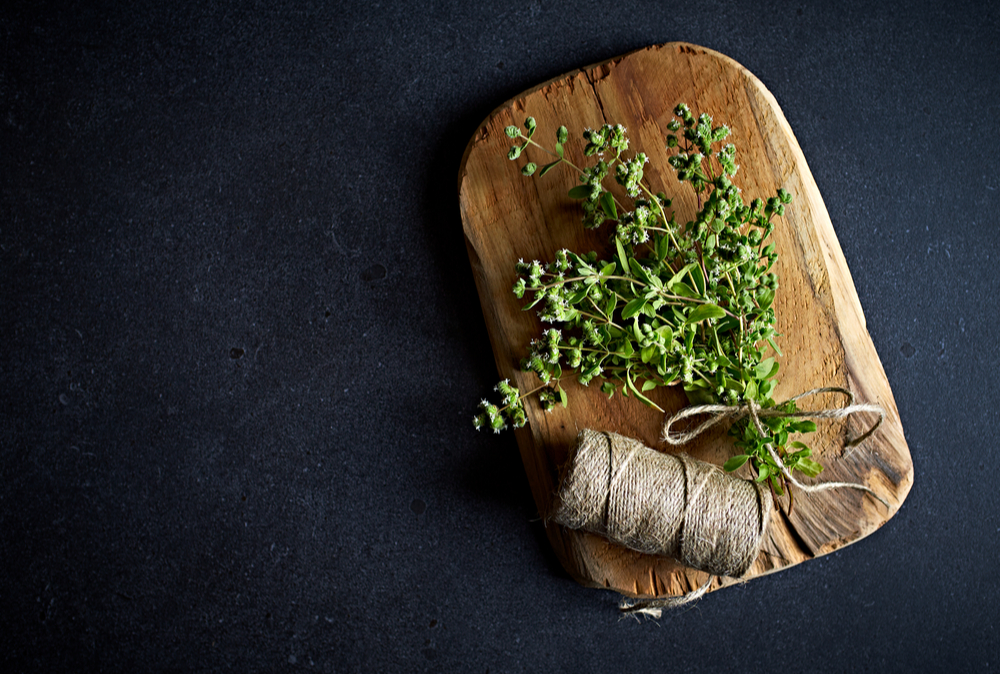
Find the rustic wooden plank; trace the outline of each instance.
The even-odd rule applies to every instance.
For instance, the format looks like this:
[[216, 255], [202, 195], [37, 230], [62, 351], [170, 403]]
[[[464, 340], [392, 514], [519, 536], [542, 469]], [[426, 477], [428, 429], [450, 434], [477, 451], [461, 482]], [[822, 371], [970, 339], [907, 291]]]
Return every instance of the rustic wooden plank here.
[[[858, 433], [870, 420], [823, 423], [809, 443], [826, 469], [820, 478], [868, 484], [891, 503], [889, 508], [851, 489], [799, 496], [790, 518], [776, 508], [761, 553], [747, 577], [765, 574], [823, 555], [868, 535], [894, 515], [912, 486], [912, 463], [889, 384], [865, 326], [865, 319], [847, 265], [821, 197], [796, 140], [774, 98], [751, 73], [731, 59], [710, 50], [679, 42], [646, 49], [565, 75], [530, 90], [501, 106], [483, 123], [468, 145], [459, 175], [460, 205], [468, 250], [499, 372], [525, 391], [538, 385], [534, 375], [518, 372], [517, 365], [541, 327], [533, 312], [524, 312], [510, 289], [515, 280], [514, 263], [518, 258], [551, 260], [557, 249], [605, 251], [609, 230], [583, 231], [577, 205], [565, 196], [577, 179], [568, 171], [553, 171], [543, 178], [526, 179], [518, 173], [521, 162], [508, 162], [505, 128], [531, 115], [537, 120], [540, 137], [550, 138], [561, 123], [575, 133], [607, 123], [626, 125], [633, 147], [650, 155], [646, 181], [672, 196], [680, 222], [697, 210], [691, 189], [679, 186], [667, 163], [664, 142], [673, 107], [680, 101], [730, 126], [741, 168], [734, 179], [747, 199], [770, 196], [782, 185], [795, 199], [772, 236], [778, 247], [780, 287], [775, 304], [783, 354], [777, 400], [821, 385], [851, 388], [860, 400], [879, 403], [889, 415], [877, 433], [854, 451], [844, 452], [845, 439]], [[563, 379], [572, 404], [545, 415], [533, 400], [526, 407], [530, 423], [515, 433], [539, 513], [549, 514], [557, 484], [558, 466], [565, 461], [580, 428], [611, 430], [663, 449], [658, 437], [662, 419], [650, 409], [618, 395], [610, 402], [599, 391]], [[706, 576], [670, 560], [632, 552], [594, 535], [547, 525], [551, 545], [569, 573], [582, 583], [640, 597], [678, 595], [699, 586]], [[733, 451], [723, 429], [692, 442], [684, 452], [721, 465]], [[671, 413], [687, 404], [682, 391], [657, 389], [652, 397]], [[583, 162], [582, 144], [571, 139], [566, 154], [575, 163]], [[807, 402], [814, 408], [839, 402], [828, 394]], [[529, 157], [541, 165], [546, 157], [529, 150]], [[716, 580], [716, 588], [734, 581]]]

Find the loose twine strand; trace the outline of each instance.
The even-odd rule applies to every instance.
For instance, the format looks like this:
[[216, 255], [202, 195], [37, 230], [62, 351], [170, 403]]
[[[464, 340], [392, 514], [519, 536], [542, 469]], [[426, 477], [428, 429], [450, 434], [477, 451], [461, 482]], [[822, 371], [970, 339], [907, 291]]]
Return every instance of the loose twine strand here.
[[[686, 566], [708, 572], [708, 579], [698, 588], [681, 596], [635, 601], [623, 600], [619, 607], [623, 615], [661, 617], [663, 608], [674, 608], [696, 601], [707, 592], [716, 576], [741, 577], [757, 558], [773, 505], [771, 493], [764, 485], [723, 472], [720, 467], [685, 456], [657, 452], [632, 439], [612, 433], [581, 431], [575, 454], [563, 469], [554, 521], [567, 527], [591, 531], [636, 551], [674, 557]], [[737, 420], [748, 415], [762, 436], [767, 434], [760, 419], [777, 416], [822, 419], [843, 418], [858, 412], [878, 412], [880, 419], [862, 435], [846, 444], [853, 448], [876, 431], [885, 417], [885, 411], [877, 405], [854, 403], [853, 393], [838, 387], [816, 388], [791, 398], [788, 402], [825, 392], [841, 393], [849, 399], [846, 405], [836, 408], [788, 413], [773, 408], [763, 409], [753, 402], [743, 406], [703, 405], [688, 407], [672, 416], [663, 427], [664, 440], [672, 445], [684, 444], [725, 419]], [[773, 447], [766, 445], [769, 454], [789, 482], [806, 493], [838, 488], [852, 488], [868, 493], [888, 507], [888, 502], [863, 484], [833, 481], [809, 486], [796, 481]], [[670, 429], [679, 421], [701, 414], [713, 415], [695, 428], [681, 433]]]

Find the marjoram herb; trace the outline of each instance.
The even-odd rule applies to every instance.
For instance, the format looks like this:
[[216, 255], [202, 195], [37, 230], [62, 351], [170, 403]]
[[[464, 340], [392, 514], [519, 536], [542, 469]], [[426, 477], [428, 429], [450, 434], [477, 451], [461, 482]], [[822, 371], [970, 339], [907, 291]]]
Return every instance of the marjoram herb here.
[[[629, 141], [621, 124], [583, 132], [584, 154], [594, 162], [581, 168], [564, 157], [567, 127], [558, 128], [553, 151], [535, 142], [536, 122], [528, 116], [522, 129], [511, 125], [505, 132], [514, 141], [507, 158], [515, 161], [529, 150], [546, 152], [553, 160], [540, 168], [534, 161], [524, 164], [521, 173], [537, 178], [562, 165], [578, 173], [580, 184], [569, 191], [569, 197], [581, 201], [584, 228], [612, 224], [611, 259], [599, 259], [597, 254], [558, 250], [550, 263], [519, 261], [513, 293], [536, 309], [542, 322], [553, 325], [532, 341], [520, 369], [536, 373], [541, 385], [523, 394], [505, 379], [496, 386], [503, 402], [482, 401], [474, 422], [477, 429], [488, 427], [497, 432], [509, 426], [526, 425], [525, 400], [534, 394], [545, 411], [569, 403], [561, 382], [570, 371], [585, 387], [596, 380], [605, 394], [629, 396], [664, 413], [646, 394], [660, 386], [682, 386], [692, 404], [746, 405], [751, 400], [762, 408], [778, 408], [772, 397], [779, 365], [773, 357], [765, 357], [769, 347], [778, 355], [773, 304], [779, 280], [772, 269], [778, 254], [768, 238], [792, 197], [784, 188], [768, 199], [745, 204], [731, 179], [738, 171], [733, 144], [720, 145], [730, 133], [725, 125], [714, 127], [711, 115], [695, 116], [684, 103], [677, 106], [665, 140], [678, 181], [688, 184], [698, 196], [699, 209], [693, 220], [678, 225], [669, 197], [644, 182], [645, 153], [628, 154]], [[771, 443], [787, 467], [814, 478], [822, 469], [804, 443], [789, 439], [791, 434], [815, 431], [812, 421], [775, 416], [761, 417], [765, 436], [745, 416], [729, 430], [738, 451], [723, 467], [732, 472], [748, 462], [757, 481], [767, 480], [779, 496], [789, 485], [764, 445]], [[604, 186], [611, 177], [629, 198], [617, 197]], [[794, 401], [780, 406], [782, 412], [796, 412]]]

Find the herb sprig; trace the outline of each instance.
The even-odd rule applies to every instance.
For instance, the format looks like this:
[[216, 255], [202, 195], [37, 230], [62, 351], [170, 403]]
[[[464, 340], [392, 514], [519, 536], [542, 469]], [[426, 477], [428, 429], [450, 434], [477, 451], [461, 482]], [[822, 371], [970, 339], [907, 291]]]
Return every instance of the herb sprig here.
[[[580, 168], [566, 158], [567, 127], [558, 128], [553, 150], [535, 142], [536, 121], [528, 116], [523, 127], [509, 126], [505, 133], [515, 141], [507, 156], [515, 161], [529, 149], [545, 151], [554, 160], [540, 167], [529, 160], [520, 172], [541, 177], [561, 164], [577, 173], [581, 184], [569, 190], [569, 197], [581, 201], [584, 227], [590, 229], [612, 223], [611, 258], [601, 260], [595, 251], [580, 255], [563, 248], [550, 263], [518, 261], [514, 295], [529, 299], [524, 310], [535, 308], [542, 321], [553, 325], [532, 341], [520, 369], [536, 373], [541, 385], [523, 394], [505, 379], [496, 386], [503, 403], [482, 402], [474, 421], [476, 428], [522, 427], [526, 422], [525, 400], [534, 394], [545, 411], [569, 402], [561, 381], [570, 370], [585, 387], [598, 378], [608, 398], [619, 392], [663, 412], [646, 394], [660, 386], [682, 386], [691, 404], [757, 405], [790, 413], [797, 411], [794, 401], [778, 406], [772, 398], [779, 366], [774, 357], [764, 357], [769, 347], [779, 356], [773, 304], [778, 285], [775, 244], [767, 240], [792, 197], [784, 188], [768, 199], [745, 203], [732, 180], [738, 169], [734, 144], [721, 144], [731, 134], [727, 125], [714, 126], [711, 115], [695, 116], [685, 104], [676, 106], [665, 143], [678, 180], [689, 185], [697, 195], [698, 211], [694, 218], [680, 225], [665, 193], [654, 191], [644, 179], [645, 153], [628, 154], [629, 143], [624, 126], [611, 124], [583, 132], [584, 154], [594, 163]], [[766, 480], [779, 496], [789, 485], [765, 446], [772, 445], [787, 468], [814, 477], [822, 470], [806, 445], [789, 436], [815, 430], [814, 422], [778, 416], [763, 417], [764, 435], [746, 417], [729, 428], [738, 452], [723, 467], [731, 472], [748, 463], [757, 481]], [[622, 189], [617, 195], [606, 187], [611, 177]]]

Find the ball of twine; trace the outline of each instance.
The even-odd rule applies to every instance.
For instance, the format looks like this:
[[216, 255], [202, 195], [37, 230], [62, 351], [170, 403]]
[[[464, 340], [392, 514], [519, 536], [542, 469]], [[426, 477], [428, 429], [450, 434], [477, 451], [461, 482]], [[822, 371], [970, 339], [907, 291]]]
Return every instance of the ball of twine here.
[[584, 430], [579, 434], [575, 453], [563, 470], [558, 495], [558, 505], [552, 519], [562, 525], [599, 534], [622, 546], [649, 554], [670, 556], [689, 567], [717, 575], [740, 577], [746, 573], [756, 558], [773, 506], [771, 494], [765, 486], [726, 473], [714, 465], [683, 455], [674, 455], [658, 452], [633, 439], [613, 433]]

